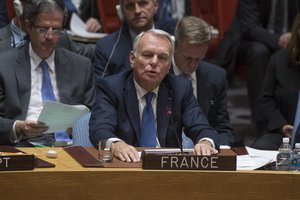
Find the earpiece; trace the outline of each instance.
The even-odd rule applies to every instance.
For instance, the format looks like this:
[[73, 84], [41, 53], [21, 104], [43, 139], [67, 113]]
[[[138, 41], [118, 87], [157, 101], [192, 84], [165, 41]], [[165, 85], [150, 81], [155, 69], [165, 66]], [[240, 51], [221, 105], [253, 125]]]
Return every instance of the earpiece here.
[[14, 0], [13, 3], [15, 13], [17, 17], [18, 17], [22, 16], [23, 12], [23, 8], [22, 4], [20, 0]]
[[116, 7], [117, 14], [119, 18], [122, 22], [124, 21], [124, 17], [122, 11], [122, 10], [119, 4], [117, 4]]

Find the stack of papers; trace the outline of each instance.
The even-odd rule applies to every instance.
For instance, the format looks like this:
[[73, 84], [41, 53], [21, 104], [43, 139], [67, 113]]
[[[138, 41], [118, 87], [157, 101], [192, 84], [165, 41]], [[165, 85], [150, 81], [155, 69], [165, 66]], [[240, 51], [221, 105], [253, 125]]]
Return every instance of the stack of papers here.
[[38, 119], [38, 121], [43, 122], [48, 126], [49, 126], [47, 133], [49, 133], [57, 131], [64, 131], [71, 127], [73, 127], [74, 122], [78, 119], [85, 114], [90, 112], [90, 111], [86, 106], [82, 105], [69, 105], [57, 102], [53, 102], [49, 101], [50, 102], [46, 102], [42, 110]]
[[87, 32], [85, 26], [85, 24], [81, 19], [76, 13], [73, 13], [71, 18], [70, 25], [70, 30], [71, 28], [70, 34], [73, 35], [85, 38], [89, 38], [98, 39], [102, 38], [108, 34], [104, 33], [99, 33]]
[[278, 153], [278, 151], [260, 150], [255, 149], [248, 147], [246, 147], [247, 151], [248, 151], [248, 155], [245, 155], [237, 156], [237, 170], [252, 170], [257, 169], [268, 164], [273, 162], [276, 161], [276, 157]]

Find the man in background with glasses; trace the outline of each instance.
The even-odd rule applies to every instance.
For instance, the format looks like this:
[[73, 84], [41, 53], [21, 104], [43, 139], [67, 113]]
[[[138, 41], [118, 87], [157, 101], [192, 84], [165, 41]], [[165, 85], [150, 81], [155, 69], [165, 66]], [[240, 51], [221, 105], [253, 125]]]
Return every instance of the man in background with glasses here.
[[[1, 28], [0, 29], [0, 52], [2, 52], [21, 47], [29, 41], [29, 37], [26, 31], [25, 25], [24, 10], [26, 9], [27, 1], [30, 2], [30, 0], [14, 0], [14, 3], [18, 2], [14, 7], [15, 12], [16, 14], [9, 24]], [[92, 60], [94, 56], [95, 44], [87, 43], [88, 44], [77, 42], [72, 41], [68, 35], [69, 34], [63, 34], [60, 38], [58, 45], [69, 50], [89, 58]]]
[[26, 30], [30, 37], [29, 44], [11, 51], [0, 54], [0, 125], [0, 144], [16, 144], [19, 146], [30, 146], [28, 139], [36, 138], [48, 130], [48, 125], [37, 121], [39, 115], [45, 102], [48, 101], [55, 101], [73, 105], [83, 104], [91, 108], [94, 98], [94, 82], [92, 65], [89, 59], [62, 48], [57, 47], [58, 42], [63, 33], [63, 27], [65, 19], [65, 9], [63, 0], [28, 0], [24, 14]]

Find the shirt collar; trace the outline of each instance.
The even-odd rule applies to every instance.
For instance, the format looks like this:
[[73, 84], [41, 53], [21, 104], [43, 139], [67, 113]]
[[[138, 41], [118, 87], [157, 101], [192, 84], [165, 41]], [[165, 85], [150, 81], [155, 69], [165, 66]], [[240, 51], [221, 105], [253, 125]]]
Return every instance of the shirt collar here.
[[[149, 92], [144, 89], [134, 80], [134, 84], [136, 89], [137, 95], [137, 99], [139, 100], [143, 97], [144, 97], [145, 94]], [[159, 86], [157, 87], [153, 90], [151, 91], [156, 94], [154, 95], [157, 96], [159, 88]]]
[[[29, 53], [30, 57], [34, 64], [34, 66], [38, 67], [40, 63], [43, 59], [42, 59], [34, 52], [32, 48], [31, 43], [29, 45]], [[46, 59], [45, 60], [49, 66], [50, 70], [53, 72], [54, 72], [55, 60], [54, 62], [55, 53], [55, 49], [52, 54]]]

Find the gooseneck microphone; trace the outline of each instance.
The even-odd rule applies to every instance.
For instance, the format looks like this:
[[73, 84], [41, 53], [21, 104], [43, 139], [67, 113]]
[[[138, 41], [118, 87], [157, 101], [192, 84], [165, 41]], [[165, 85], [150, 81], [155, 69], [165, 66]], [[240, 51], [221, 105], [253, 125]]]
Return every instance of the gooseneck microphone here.
[[179, 139], [179, 136], [176, 130], [175, 124], [174, 124], [172, 116], [172, 112], [171, 109], [167, 109], [166, 114], [170, 119], [172, 126], [175, 132], [176, 139], [180, 149], [182, 155], [183, 153], [184, 155], [182, 144]]

